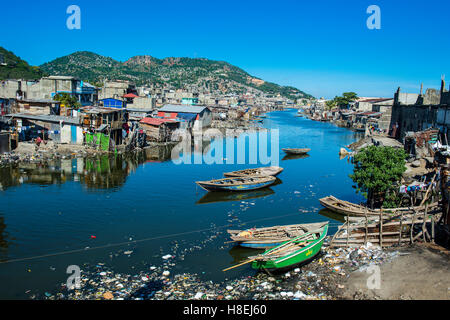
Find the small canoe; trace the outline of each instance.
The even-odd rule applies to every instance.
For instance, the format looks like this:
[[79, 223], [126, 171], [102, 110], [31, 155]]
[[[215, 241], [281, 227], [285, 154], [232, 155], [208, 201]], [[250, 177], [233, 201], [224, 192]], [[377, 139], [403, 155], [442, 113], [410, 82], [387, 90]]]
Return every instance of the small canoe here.
[[[359, 216], [372, 215], [379, 216], [380, 212], [380, 209], [371, 209], [361, 205], [342, 200], [330, 195], [331, 196], [324, 197], [318, 200], [322, 206], [333, 212], [346, 216]], [[412, 206], [414, 207], [394, 208], [383, 208], [383, 214], [388, 215], [392, 213], [399, 212], [411, 213], [415, 211], [418, 211], [424, 208], [423, 206]], [[438, 201], [428, 205], [428, 209], [430, 209], [438, 206]]]
[[321, 229], [311, 232], [309, 232], [290, 240], [259, 255], [253, 257], [249, 257], [250, 260], [253, 260], [251, 264], [252, 268], [265, 270], [270, 272], [277, 271], [283, 271], [310, 261], [319, 253], [328, 231], [328, 222]]
[[325, 226], [329, 222], [319, 222], [321, 223], [299, 224], [278, 226], [259, 228], [255, 228], [244, 230], [226, 230], [230, 234], [230, 238], [239, 245], [243, 247], [258, 249], [268, 249], [280, 245], [285, 242], [309, 232], [313, 232]]
[[267, 187], [273, 184], [276, 180], [276, 178], [272, 176], [260, 177], [262, 176], [256, 176], [254, 177], [236, 177], [228, 178], [206, 181], [198, 181], [196, 182], [199, 186], [208, 191], [247, 191], [254, 190]]
[[224, 176], [229, 177], [236, 177], [257, 176], [276, 176], [283, 171], [283, 168], [275, 166], [272, 166], [268, 167], [264, 167], [249, 169], [247, 169], [236, 171], [224, 173]]
[[308, 153], [311, 149], [307, 148], [284, 148], [282, 149], [285, 153], [290, 154], [294, 154], [299, 155]]

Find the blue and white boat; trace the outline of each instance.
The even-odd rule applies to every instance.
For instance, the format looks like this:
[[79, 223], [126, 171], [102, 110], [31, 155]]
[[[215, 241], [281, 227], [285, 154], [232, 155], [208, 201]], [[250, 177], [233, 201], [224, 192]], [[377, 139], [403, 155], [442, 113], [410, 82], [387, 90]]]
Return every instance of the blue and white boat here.
[[304, 234], [314, 232], [322, 228], [329, 222], [319, 222], [317, 223], [288, 225], [259, 228], [255, 228], [244, 230], [227, 230], [231, 237], [232, 241], [243, 247], [258, 249], [268, 249], [282, 244], [282, 243]]
[[198, 181], [196, 182], [199, 186], [208, 191], [236, 191], [234, 192], [243, 191], [247, 191], [259, 189], [267, 187], [273, 184], [276, 180], [276, 178], [272, 176], [252, 176], [248, 177], [236, 177], [228, 178], [206, 181]]

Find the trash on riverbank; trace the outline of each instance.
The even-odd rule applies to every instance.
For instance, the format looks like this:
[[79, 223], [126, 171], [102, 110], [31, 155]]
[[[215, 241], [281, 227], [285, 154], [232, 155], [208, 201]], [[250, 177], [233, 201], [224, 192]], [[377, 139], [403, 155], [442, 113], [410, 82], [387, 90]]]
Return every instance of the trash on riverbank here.
[[69, 291], [63, 283], [58, 293], [33, 297], [39, 299], [98, 300], [98, 299], [135, 300], [153, 299], [158, 300], [184, 300], [188, 299], [203, 300], [240, 300], [244, 299], [265, 300], [269, 299], [306, 300], [327, 300], [340, 299], [344, 281], [352, 271], [363, 270], [369, 266], [388, 262], [398, 256], [399, 252], [395, 250], [382, 250], [378, 247], [368, 244], [357, 248], [337, 249], [324, 248], [317, 258], [307, 265], [292, 270], [281, 275], [271, 275], [261, 272], [251, 276], [216, 283], [202, 279], [199, 275], [186, 273], [174, 274], [171, 269], [175, 264], [166, 259], [161, 266], [152, 266], [134, 275], [116, 273], [102, 263], [93, 267], [85, 266], [82, 272], [81, 282], [83, 286], [79, 289]]

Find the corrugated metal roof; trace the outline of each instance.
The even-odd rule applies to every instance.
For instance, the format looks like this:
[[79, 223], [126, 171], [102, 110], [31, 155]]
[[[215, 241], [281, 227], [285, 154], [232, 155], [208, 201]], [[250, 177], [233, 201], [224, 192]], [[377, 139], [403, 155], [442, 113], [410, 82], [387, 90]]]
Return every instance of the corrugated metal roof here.
[[24, 119], [31, 120], [41, 121], [58, 123], [62, 121], [64, 123], [77, 125], [81, 123], [80, 118], [76, 117], [69, 117], [54, 115], [35, 115], [19, 113], [15, 113], [17, 114], [8, 114], [7, 117]]
[[196, 114], [200, 113], [206, 109], [208, 109], [204, 106], [198, 106], [182, 105], [178, 105], [169, 104], [165, 105], [157, 111], [166, 112], [173, 112], [192, 113], [196, 113]]
[[171, 119], [153, 118], [146, 117], [141, 120], [140, 123], [152, 125], [156, 125], [158, 126], [162, 124], [163, 123], [168, 123], [166, 122], [174, 123], [178, 121], [176, 121]]

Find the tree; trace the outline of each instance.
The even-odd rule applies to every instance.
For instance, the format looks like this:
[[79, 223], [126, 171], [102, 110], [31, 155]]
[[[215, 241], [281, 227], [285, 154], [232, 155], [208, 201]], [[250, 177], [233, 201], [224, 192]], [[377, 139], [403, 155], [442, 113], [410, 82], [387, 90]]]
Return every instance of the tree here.
[[344, 92], [342, 96], [336, 96], [333, 100], [337, 106], [342, 107], [344, 107], [348, 106], [349, 103], [358, 99], [358, 97], [356, 93], [354, 92]]
[[407, 156], [404, 150], [391, 147], [383, 147], [369, 146], [358, 152], [353, 158], [354, 170], [353, 174], [348, 175], [356, 184], [355, 188], [357, 192], [362, 194], [366, 197], [368, 205], [372, 208], [381, 206], [388, 207], [395, 206], [398, 185], [402, 176], [406, 169], [405, 164], [405, 160]]
[[325, 104], [326, 104], [327, 109], [329, 110], [333, 109], [336, 105], [336, 104], [335, 100], [327, 100]]
[[64, 92], [65, 93], [59, 93], [54, 96], [54, 100], [57, 101], [61, 102], [66, 108], [78, 108], [80, 107], [80, 103], [79, 103], [77, 98], [76, 97]]
[[344, 92], [343, 94], [343, 98], [347, 101], [349, 102], [357, 100], [358, 98], [357, 94], [354, 92]]

